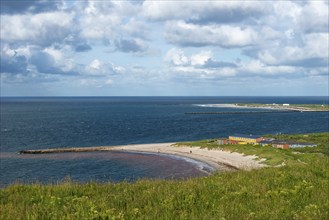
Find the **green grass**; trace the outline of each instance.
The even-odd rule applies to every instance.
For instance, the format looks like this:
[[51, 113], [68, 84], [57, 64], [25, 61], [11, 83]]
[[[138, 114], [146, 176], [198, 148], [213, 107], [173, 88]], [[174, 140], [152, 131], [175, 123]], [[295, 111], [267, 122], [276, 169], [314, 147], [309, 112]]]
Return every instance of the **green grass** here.
[[[282, 104], [281, 104], [277, 107], [295, 108], [293, 107], [300, 108], [304, 108], [309, 110], [320, 111], [329, 111], [329, 105], [327, 104], [323, 105], [317, 104], [291, 104], [288, 106], [282, 106]], [[250, 103], [239, 103], [238, 106], [253, 107], [259, 107], [257, 108], [264, 107], [268, 107], [272, 106], [268, 104]]]
[[[265, 147], [256, 147], [254, 148], [241, 150], [247, 153], [276, 158], [284, 158], [288, 161], [286, 166], [265, 168], [251, 171], [240, 171], [219, 173], [206, 177], [183, 180], [141, 180], [134, 183], [123, 182], [119, 183], [90, 183], [80, 184], [69, 181], [56, 185], [41, 185], [37, 184], [27, 185], [15, 184], [0, 190], [0, 220], [13, 219], [234, 219], [294, 219], [298, 220], [307, 219], [329, 219], [329, 163], [328, 156], [322, 153], [313, 153], [307, 152], [300, 154], [290, 151], [278, 150], [262, 152]], [[214, 147], [214, 142], [208, 141], [191, 142], [192, 146]], [[328, 133], [320, 134], [320, 139]], [[303, 163], [297, 161], [302, 159]]]
[[[246, 144], [248, 145], [218, 145], [215, 139], [207, 140], [203, 140], [192, 142], [183, 142], [175, 144], [178, 146], [185, 146], [198, 147], [212, 149], [219, 149], [228, 151], [241, 153], [245, 155], [256, 155], [260, 158], [267, 159], [263, 162], [268, 165], [274, 166], [282, 164], [292, 164], [305, 163], [308, 157], [313, 158], [315, 153], [323, 154], [329, 156], [329, 132], [325, 133], [300, 134], [296, 135], [265, 135], [268, 137], [272, 137], [278, 139], [290, 141], [303, 142], [313, 143], [319, 145], [315, 147], [298, 148], [286, 150], [278, 149], [268, 146], [252, 145]], [[297, 154], [299, 153], [305, 153], [303, 154]]]
[[316, 110], [329, 111], [329, 105], [325, 104], [327, 105], [323, 105], [307, 104], [292, 104], [289, 106], [294, 107], [302, 107], [314, 110]]
[[326, 133], [315, 133], [305, 134], [287, 135], [287, 134], [272, 136], [273, 137], [277, 139], [281, 139], [291, 141], [301, 142], [314, 143], [318, 145], [317, 147], [312, 147], [298, 148], [294, 149], [295, 151], [307, 153], [321, 153], [325, 154], [329, 157], [329, 134], [328, 132]]

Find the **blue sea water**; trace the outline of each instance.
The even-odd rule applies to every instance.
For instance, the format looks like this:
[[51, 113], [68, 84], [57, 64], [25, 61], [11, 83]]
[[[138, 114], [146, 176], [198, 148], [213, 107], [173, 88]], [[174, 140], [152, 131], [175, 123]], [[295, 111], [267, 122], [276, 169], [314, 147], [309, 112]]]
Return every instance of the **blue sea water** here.
[[17, 155], [18, 150], [65, 147], [106, 146], [129, 144], [171, 142], [221, 137], [225, 137], [233, 133], [255, 134], [296, 133], [323, 132], [328, 130], [329, 117], [328, 112], [316, 112], [308, 113], [304, 112], [265, 114], [233, 114], [211, 115], [190, 115], [185, 112], [202, 112], [225, 111], [230, 112], [249, 111], [245, 109], [201, 107], [195, 104], [255, 103], [324, 104], [328, 104], [328, 97], [47, 97], [25, 98], [7, 98], [1, 97], [1, 163], [0, 186], [4, 186], [16, 181], [27, 182], [53, 182], [60, 181], [69, 176], [72, 180], [79, 181], [95, 180], [100, 181], [131, 181], [141, 178], [182, 178], [205, 175], [199, 168], [201, 164], [188, 162], [183, 159], [157, 155], [132, 154], [119, 152], [113, 153], [73, 153], [54, 155]]

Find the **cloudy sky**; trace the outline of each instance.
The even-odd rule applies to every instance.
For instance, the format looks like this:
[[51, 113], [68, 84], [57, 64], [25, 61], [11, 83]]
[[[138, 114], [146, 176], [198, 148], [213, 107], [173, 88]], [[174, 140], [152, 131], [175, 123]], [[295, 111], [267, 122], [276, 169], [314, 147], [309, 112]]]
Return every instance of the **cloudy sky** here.
[[1, 96], [72, 96], [181, 95], [234, 95], [238, 96], [247, 95], [263, 96], [268, 95], [328, 95], [328, 57], [329, 46], [328, 1], [317, 0], [285, 1], [146, 1], [139, 0], [131, 1], [49, 1], [44, 0], [22, 1], [1, 1]]

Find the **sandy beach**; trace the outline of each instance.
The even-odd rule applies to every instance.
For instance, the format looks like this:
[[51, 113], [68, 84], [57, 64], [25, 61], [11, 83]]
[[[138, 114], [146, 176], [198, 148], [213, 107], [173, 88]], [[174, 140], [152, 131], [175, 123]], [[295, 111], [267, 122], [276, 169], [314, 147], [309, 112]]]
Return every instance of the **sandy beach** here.
[[175, 146], [175, 143], [153, 143], [151, 144], [139, 144], [133, 145], [111, 146], [88, 147], [72, 148], [55, 148], [51, 149], [29, 150], [25, 150], [18, 152], [21, 154], [43, 154], [54, 153], [77, 152], [109, 151], [118, 151], [148, 153], [174, 155], [187, 158], [190, 158], [207, 164], [216, 170], [222, 171], [231, 170], [248, 170], [260, 168], [267, 166], [261, 163], [261, 160], [254, 160], [258, 158], [255, 156], [246, 156], [242, 154], [234, 152], [225, 151], [217, 149], [215, 150], [202, 149], [199, 147]]
[[107, 147], [111, 150], [125, 151], [132, 152], [146, 152], [159, 153], [164, 154], [177, 155], [194, 159], [208, 164], [217, 170], [228, 170], [237, 169], [248, 170], [260, 168], [267, 166], [260, 163], [256, 156], [246, 156], [238, 153], [219, 150], [214, 150], [202, 149], [198, 147], [189, 147], [175, 146], [174, 147], [175, 143], [159, 143], [155, 144], [150, 144], [128, 145], [125, 146]]

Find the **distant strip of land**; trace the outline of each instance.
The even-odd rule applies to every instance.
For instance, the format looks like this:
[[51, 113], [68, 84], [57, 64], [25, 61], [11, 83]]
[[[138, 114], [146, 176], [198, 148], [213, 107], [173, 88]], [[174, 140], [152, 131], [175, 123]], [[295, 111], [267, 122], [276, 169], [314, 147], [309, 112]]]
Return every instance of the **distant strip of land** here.
[[190, 158], [199, 161], [203, 162], [211, 166], [217, 170], [237, 170], [235, 169], [249, 170], [259, 168], [266, 166], [261, 160], [254, 160], [259, 158], [256, 156], [246, 156], [242, 154], [238, 153], [233, 153], [228, 151], [224, 151], [219, 149], [207, 149], [198, 147], [180, 146], [179, 147], [175, 146], [175, 143], [157, 143], [155, 144], [141, 144], [135, 145], [113, 146], [92, 147], [74, 148], [56, 148], [52, 149], [32, 150], [24, 150], [19, 152], [22, 154], [37, 154], [54, 153], [77, 152], [109, 151], [139, 152], [157, 153], [162, 154], [175, 155]]
[[301, 111], [306, 111], [304, 112], [310, 111], [314, 112], [315, 111], [329, 111], [329, 105], [303, 104], [278, 104], [272, 103], [274, 104], [237, 104], [235, 105], [239, 107], [258, 108], [265, 108], [282, 110]]
[[269, 104], [249, 103], [239, 103], [235, 104], [210, 104], [198, 105], [196, 106], [207, 107], [228, 108], [235, 108], [256, 109], [277, 110], [285, 111], [289, 111], [310, 112], [318, 112], [329, 111], [329, 105], [311, 104], [275, 104], [277, 103]]

